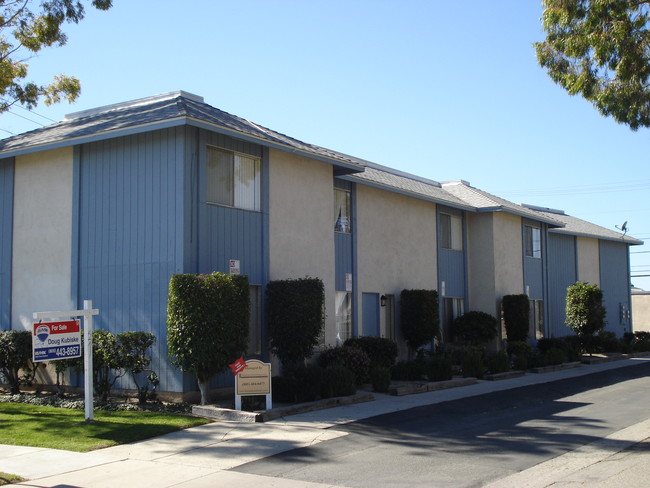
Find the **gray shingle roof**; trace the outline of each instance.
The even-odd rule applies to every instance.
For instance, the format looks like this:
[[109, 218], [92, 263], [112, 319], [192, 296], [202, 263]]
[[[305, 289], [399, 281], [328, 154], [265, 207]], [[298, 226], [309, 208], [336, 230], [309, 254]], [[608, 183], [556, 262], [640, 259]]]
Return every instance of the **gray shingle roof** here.
[[366, 163], [364, 172], [351, 175], [348, 179], [355, 181], [389, 189], [392, 191], [397, 191], [427, 200], [465, 209], [472, 209], [467, 204], [444, 190], [440, 184], [434, 181], [420, 178], [412, 175], [376, 165]]
[[[621, 235], [587, 222], [564, 215], [560, 218], [555, 214], [531, 209], [511, 202], [473, 187], [465, 182], [452, 182], [443, 184], [403, 172], [298, 140], [223, 111], [204, 103], [202, 97], [179, 91], [71, 114], [62, 121], [39, 129], [0, 140], [0, 158], [66, 145], [80, 144], [88, 141], [186, 124], [203, 127], [255, 141], [261, 144], [307, 155], [339, 165], [343, 173], [348, 173], [347, 179], [455, 207], [477, 212], [504, 211], [548, 223], [552, 227], [567, 227], [562, 232], [603, 238], [620, 239]], [[627, 241], [637, 244], [642, 242], [626, 236]]]
[[564, 224], [553, 216], [541, 214], [521, 205], [516, 204], [507, 200], [471, 186], [466, 182], [462, 181], [442, 183], [443, 189], [467, 204], [475, 208], [477, 212], [486, 212], [501, 211], [510, 213], [535, 220], [544, 222], [555, 227], [562, 227]]
[[334, 162], [357, 166], [361, 164], [361, 160], [329, 149], [303, 142], [223, 111], [204, 103], [200, 97], [181, 92], [174, 92], [162, 95], [77, 113], [57, 123], [32, 131], [0, 140], [0, 157], [10, 156], [12, 152], [30, 148], [36, 151], [54, 144], [68, 141], [72, 144], [82, 142], [84, 138], [101, 134], [109, 136], [119, 130], [141, 128], [148, 131], [156, 123], [177, 121], [178, 125], [186, 123], [199, 123], [213, 125], [258, 140], [260, 144], [274, 145], [305, 153]]
[[564, 224], [564, 228], [552, 229], [551, 232], [589, 237], [607, 240], [620, 241], [633, 245], [642, 245], [643, 241], [603, 227], [567, 214], [559, 210], [545, 209], [533, 206], [528, 206], [534, 211], [539, 214], [553, 218], [560, 221]]

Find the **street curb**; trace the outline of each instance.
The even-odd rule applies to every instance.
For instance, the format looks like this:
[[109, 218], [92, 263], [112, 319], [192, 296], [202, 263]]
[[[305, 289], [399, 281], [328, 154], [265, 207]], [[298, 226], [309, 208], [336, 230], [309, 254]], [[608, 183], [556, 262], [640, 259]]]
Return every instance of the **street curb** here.
[[429, 392], [470, 385], [477, 383], [478, 379], [471, 377], [469, 378], [461, 378], [449, 380], [434, 382], [418, 383], [399, 386], [389, 388], [388, 394], [395, 396], [401, 396]]
[[192, 407], [192, 414], [198, 416], [211, 419], [244, 423], [263, 422], [286, 416], [309, 412], [341, 406], [373, 401], [375, 399], [373, 394], [368, 393], [363, 393], [354, 395], [341, 397], [335, 397], [317, 401], [285, 406], [263, 411], [254, 412], [240, 411], [219, 407], [215, 405], [197, 405]]
[[625, 353], [617, 354], [609, 356], [582, 356], [582, 364], [598, 364], [627, 359], [635, 358], [646, 357], [650, 356], [650, 352], [640, 352], [638, 353]]
[[561, 363], [563, 364], [554, 365], [539, 367], [531, 368], [529, 371], [536, 374], [553, 372], [558, 371], [580, 367], [584, 363], [577, 361], [578, 362]]
[[484, 380], [495, 381], [502, 380], [520, 377], [526, 375], [525, 371], [521, 370], [512, 370], [514, 371], [509, 371], [502, 373], [488, 374], [484, 376]]

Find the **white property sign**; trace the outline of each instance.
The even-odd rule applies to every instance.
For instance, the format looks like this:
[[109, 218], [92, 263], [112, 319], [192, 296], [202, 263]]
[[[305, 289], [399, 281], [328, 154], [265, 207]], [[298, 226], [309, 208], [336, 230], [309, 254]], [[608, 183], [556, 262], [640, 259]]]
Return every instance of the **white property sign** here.
[[33, 353], [33, 362], [47, 361], [76, 358], [81, 357], [81, 339], [80, 324], [78, 320], [63, 321], [46, 323], [37, 323], [33, 324], [33, 333], [32, 337]]
[[[92, 300], [84, 300], [84, 310], [47, 312], [35, 312], [33, 315], [34, 320], [68, 318], [75, 317], [83, 317], [84, 343], [84, 383], [85, 405], [85, 417], [86, 421], [93, 421], [93, 385], [92, 342], [93, 321], [92, 317], [99, 314], [99, 309], [92, 309]], [[45, 330], [42, 330], [40, 339], [45, 338]]]
[[271, 364], [252, 359], [245, 362], [245, 367], [237, 371], [235, 378], [235, 410], [241, 410], [241, 396], [266, 396], [266, 409], [270, 410], [272, 406], [271, 377]]

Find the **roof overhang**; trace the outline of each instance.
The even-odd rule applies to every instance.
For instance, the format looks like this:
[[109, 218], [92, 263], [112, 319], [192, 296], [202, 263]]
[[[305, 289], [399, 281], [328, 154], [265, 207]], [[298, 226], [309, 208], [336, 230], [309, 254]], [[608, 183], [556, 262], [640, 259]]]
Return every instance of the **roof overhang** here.
[[330, 158], [313, 152], [302, 150], [283, 144], [266, 140], [215, 124], [191, 117], [184, 116], [174, 118], [105, 131], [77, 137], [69, 137], [41, 143], [26, 145], [0, 152], [0, 159], [9, 158], [42, 151], [83, 144], [159, 130], [177, 127], [185, 125], [199, 128], [226, 135], [264, 146], [299, 155], [331, 164], [335, 167], [335, 174], [342, 175], [364, 171], [363, 165], [335, 158]]

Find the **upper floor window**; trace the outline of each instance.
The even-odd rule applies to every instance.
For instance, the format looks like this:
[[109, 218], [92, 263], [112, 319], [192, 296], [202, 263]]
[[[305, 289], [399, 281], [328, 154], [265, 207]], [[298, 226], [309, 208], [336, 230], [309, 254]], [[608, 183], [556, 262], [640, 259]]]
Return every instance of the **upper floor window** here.
[[525, 256], [535, 258], [541, 258], [541, 230], [539, 227], [535, 227], [526, 225], [524, 227], [524, 240]]
[[260, 159], [254, 157], [240, 154], [214, 147], [207, 146], [207, 186], [206, 201], [210, 203], [228, 206], [247, 210], [260, 211], [261, 207]]
[[440, 214], [441, 238], [441, 248], [446, 249], [460, 251], [463, 249], [462, 236], [462, 218], [459, 216], [442, 213]]
[[335, 227], [335, 232], [351, 233], [351, 219], [350, 196], [350, 191], [341, 189], [334, 188], [334, 205]]

